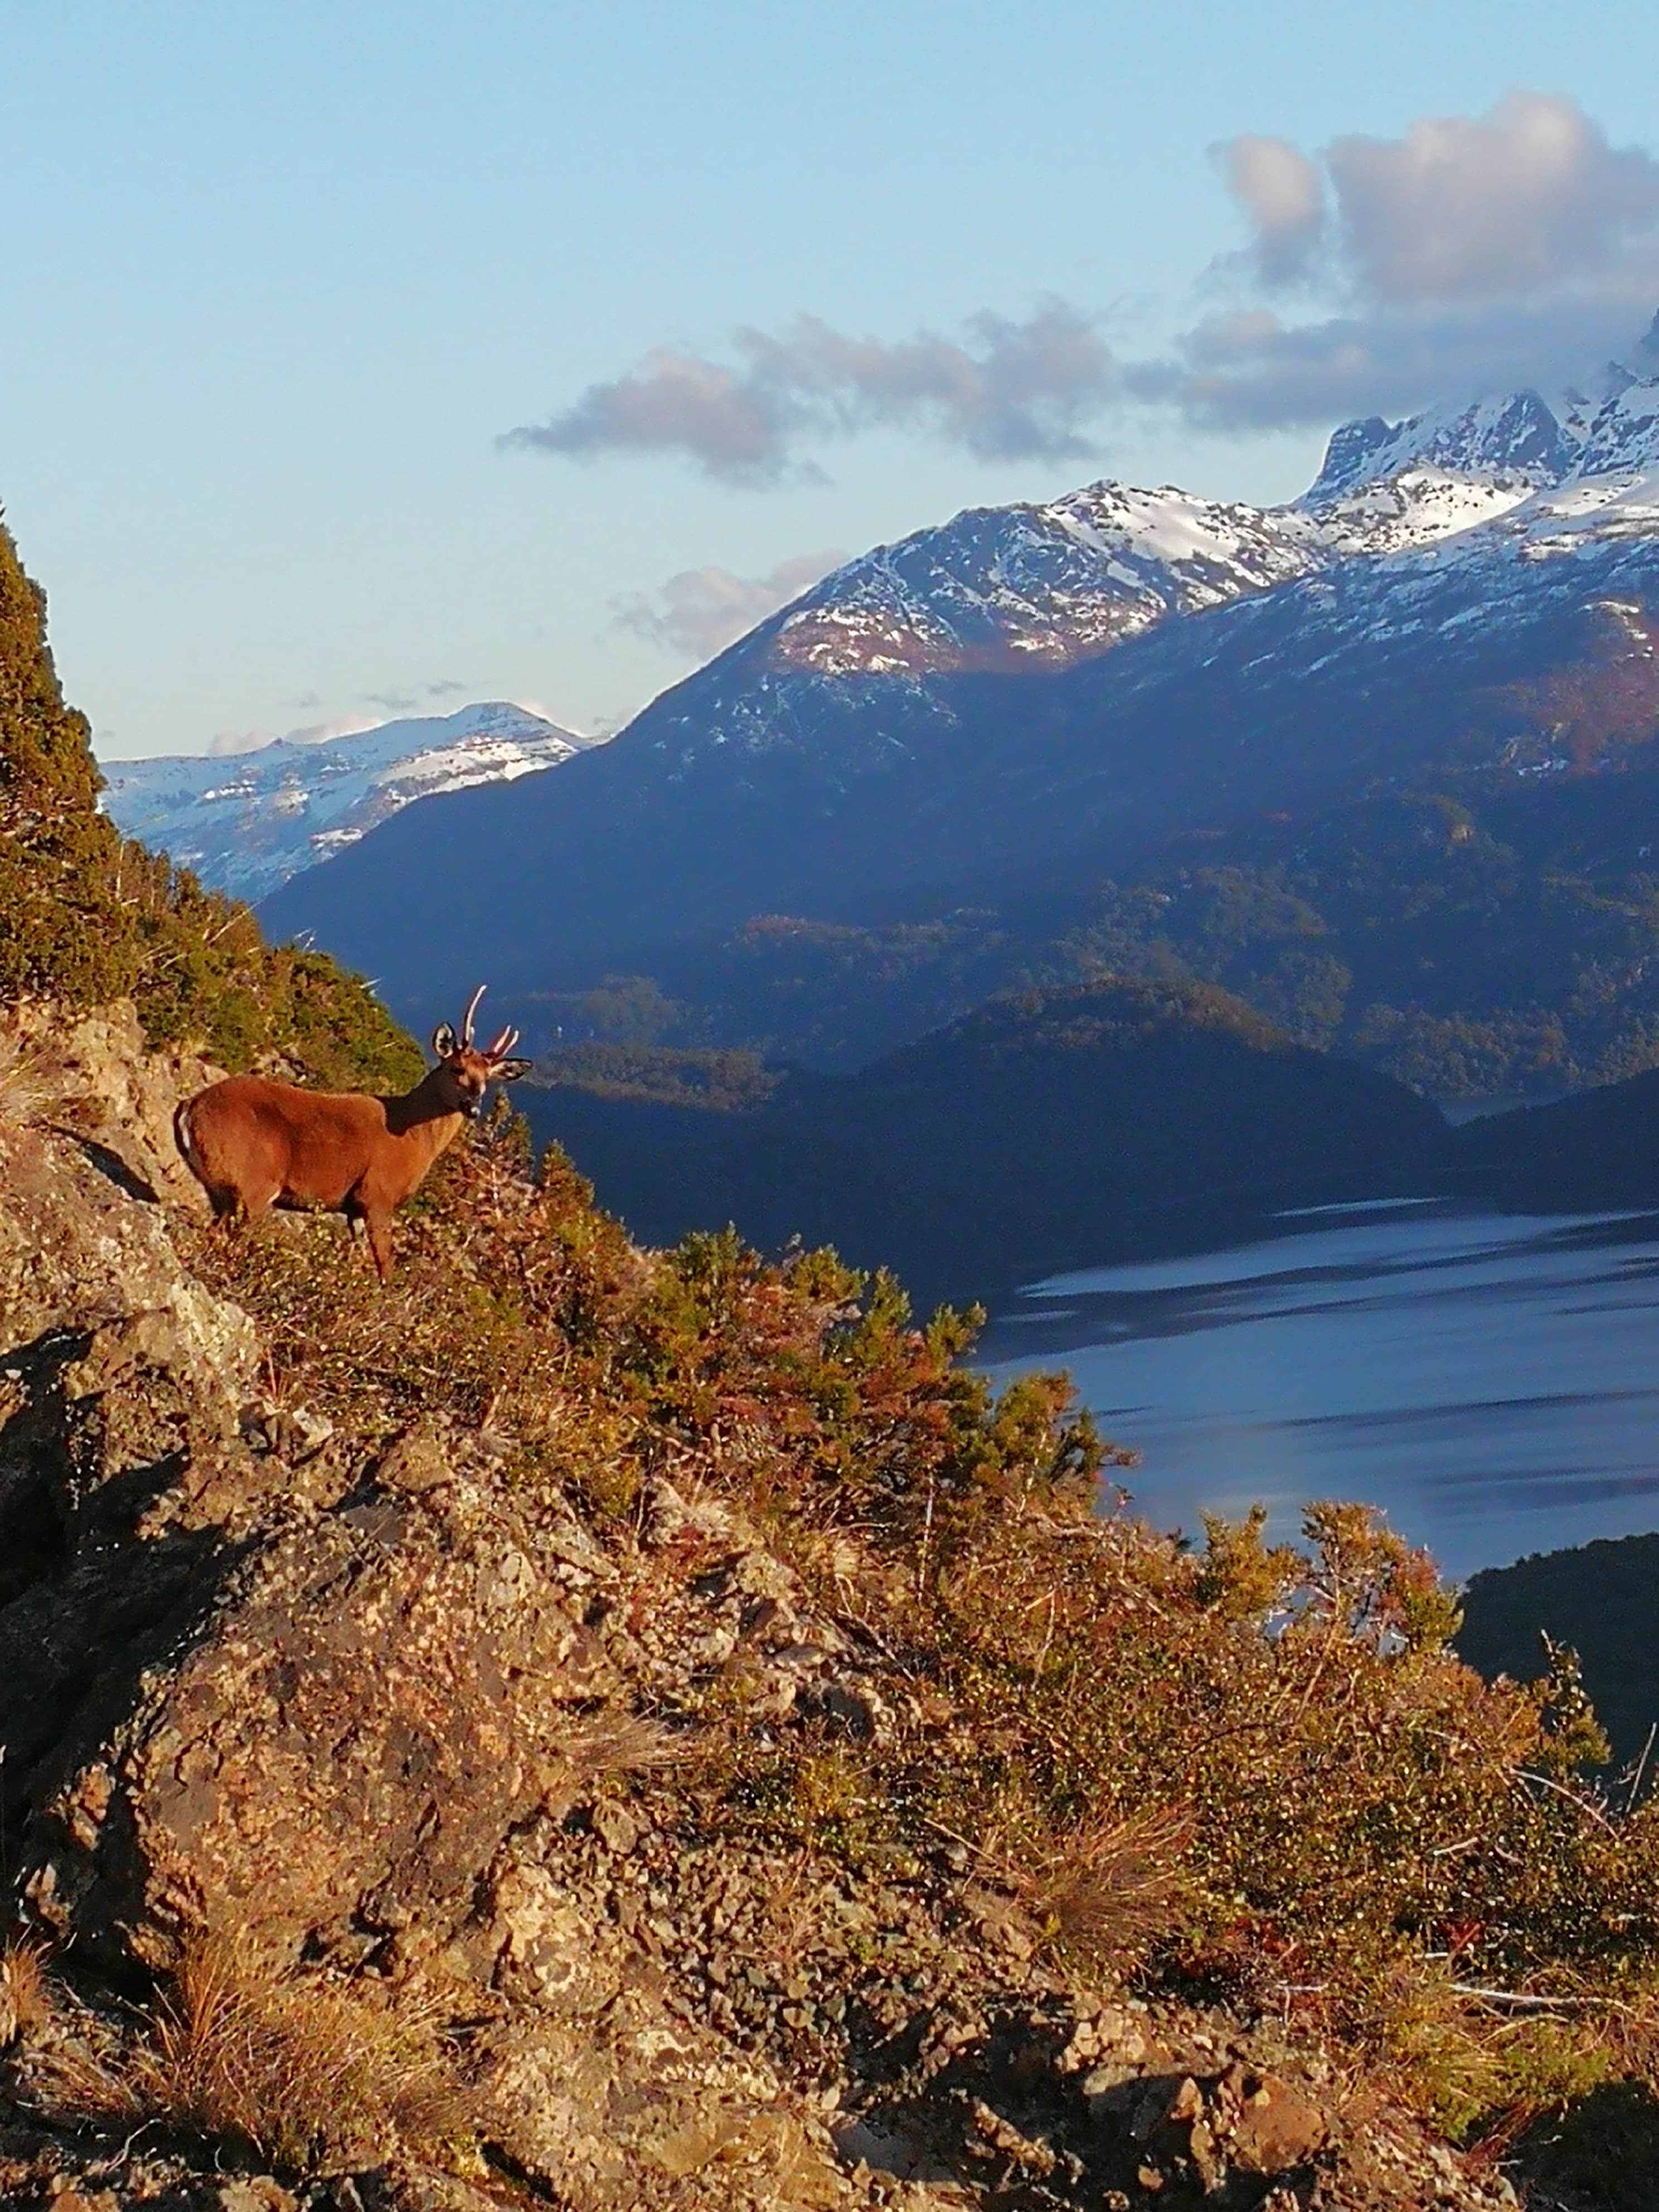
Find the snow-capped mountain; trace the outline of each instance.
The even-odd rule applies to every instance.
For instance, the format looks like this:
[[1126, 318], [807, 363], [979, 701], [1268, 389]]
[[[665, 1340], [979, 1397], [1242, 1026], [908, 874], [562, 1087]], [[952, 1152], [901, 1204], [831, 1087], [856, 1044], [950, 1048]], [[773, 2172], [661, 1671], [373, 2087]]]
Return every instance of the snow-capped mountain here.
[[250, 752], [231, 756], [172, 756], [106, 763], [104, 807], [122, 831], [191, 868], [204, 883], [253, 902], [298, 872], [333, 856], [411, 801], [488, 782], [507, 781], [566, 762], [592, 742], [509, 702], [484, 702], [446, 716], [396, 720], [362, 732], [310, 742], [280, 738]]
[[[838, 921], [932, 915], [1052, 894], [1053, 887], [1133, 869], [1171, 836], [1218, 836], [1252, 819], [1304, 820], [1382, 779], [1473, 772], [1500, 780], [1600, 773], [1659, 754], [1659, 348], [1651, 336], [1628, 362], [1552, 403], [1533, 391], [1338, 430], [1310, 492], [1273, 510], [1101, 483], [1048, 505], [976, 510], [848, 563], [650, 705], [606, 749], [515, 799], [479, 790], [392, 822], [336, 864], [285, 885], [264, 909], [277, 932], [302, 929], [398, 989], [469, 966], [487, 941], [503, 989], [658, 970], [671, 949], [771, 914]], [[398, 892], [418, 881], [436, 921], [429, 930]], [[481, 849], [509, 854], [509, 864], [480, 872]]]
[[749, 751], [811, 743], [826, 712], [843, 718], [849, 768], [902, 744], [943, 711], [939, 679], [981, 673], [1060, 669], [1090, 659], [1163, 623], [1345, 568], [1461, 542], [1486, 526], [1534, 514], [1547, 539], [1568, 488], [1584, 482], [1605, 487], [1659, 469], [1659, 317], [1627, 364], [1609, 363], [1590, 387], [1547, 399], [1532, 390], [1437, 409], [1396, 423], [1376, 416], [1337, 428], [1317, 479], [1302, 498], [1273, 508], [1203, 499], [1170, 485], [1149, 490], [1098, 482], [1054, 502], [973, 509], [846, 563], [646, 710], [631, 727], [678, 761], [713, 744]]
[[769, 641], [774, 664], [833, 678], [855, 672], [915, 674], [1063, 665], [1135, 634], [1169, 615], [1193, 611], [1301, 574], [1321, 556], [1317, 524], [1291, 510], [1273, 514], [1242, 503], [1204, 500], [1169, 486], [1149, 491], [1101, 482], [1052, 503], [974, 510], [842, 566], [773, 623]]
[[1551, 403], [1533, 389], [1433, 410], [1392, 425], [1377, 416], [1344, 424], [1333, 434], [1320, 475], [1297, 507], [1315, 521], [1328, 548], [1337, 554], [1388, 554], [1460, 534], [1574, 483], [1644, 474], [1659, 469], [1659, 315], [1632, 355], [1631, 364], [1609, 362], [1587, 389], [1569, 388]]

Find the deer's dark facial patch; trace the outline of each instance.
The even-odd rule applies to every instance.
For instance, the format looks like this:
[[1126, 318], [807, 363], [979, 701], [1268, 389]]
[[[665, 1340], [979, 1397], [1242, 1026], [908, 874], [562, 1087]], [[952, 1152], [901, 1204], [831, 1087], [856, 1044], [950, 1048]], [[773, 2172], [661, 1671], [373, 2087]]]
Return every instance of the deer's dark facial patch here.
[[442, 1061], [449, 1092], [453, 1101], [453, 1109], [476, 1119], [494, 1071], [487, 1057], [475, 1048], [459, 1044]]

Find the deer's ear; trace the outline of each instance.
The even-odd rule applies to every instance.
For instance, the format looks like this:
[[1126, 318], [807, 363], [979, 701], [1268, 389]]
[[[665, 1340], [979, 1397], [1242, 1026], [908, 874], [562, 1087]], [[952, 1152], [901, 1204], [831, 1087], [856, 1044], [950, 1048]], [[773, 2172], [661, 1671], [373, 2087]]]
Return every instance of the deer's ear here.
[[535, 1063], [529, 1058], [514, 1058], [501, 1060], [493, 1065], [490, 1072], [492, 1080], [505, 1083], [517, 1080], [529, 1073]]
[[446, 1059], [454, 1054], [458, 1048], [456, 1035], [452, 1024], [442, 1023], [434, 1030], [430, 1048], [438, 1058]]

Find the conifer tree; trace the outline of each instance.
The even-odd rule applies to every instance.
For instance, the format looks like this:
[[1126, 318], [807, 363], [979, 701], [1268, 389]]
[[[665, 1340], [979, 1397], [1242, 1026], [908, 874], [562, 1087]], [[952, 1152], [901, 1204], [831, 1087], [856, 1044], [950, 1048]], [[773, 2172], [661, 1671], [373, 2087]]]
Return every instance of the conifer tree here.
[[122, 928], [117, 888], [121, 840], [95, 805], [100, 785], [85, 717], [65, 705], [46, 640], [44, 595], [24, 572], [9, 532], [0, 523], [0, 997], [52, 994], [87, 1005], [130, 988], [137, 978], [127, 932]]
[[96, 805], [100, 785], [85, 716], [65, 704], [46, 641], [45, 596], [23, 570], [11, 534], [0, 522], [0, 1001], [39, 998], [80, 1010], [131, 996], [153, 1042], [198, 1043], [233, 1068], [268, 1062], [339, 1085], [403, 1087], [420, 1072], [419, 1051], [362, 985], [320, 953], [266, 946], [252, 913], [121, 836]]

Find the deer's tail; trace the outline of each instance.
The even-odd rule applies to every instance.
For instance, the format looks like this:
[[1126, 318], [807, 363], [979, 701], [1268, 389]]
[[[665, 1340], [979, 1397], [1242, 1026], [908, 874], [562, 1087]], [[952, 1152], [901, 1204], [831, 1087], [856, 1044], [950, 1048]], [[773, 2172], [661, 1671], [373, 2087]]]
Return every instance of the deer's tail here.
[[173, 1118], [173, 1126], [176, 1146], [186, 1165], [200, 1178], [203, 1171], [199, 1157], [195, 1149], [191, 1116], [193, 1101], [186, 1100], [180, 1103]]

